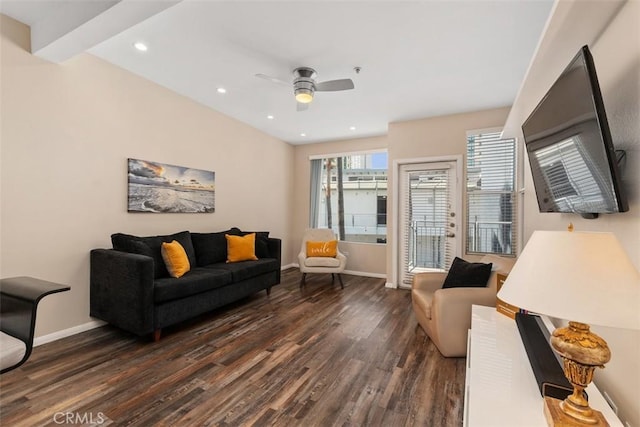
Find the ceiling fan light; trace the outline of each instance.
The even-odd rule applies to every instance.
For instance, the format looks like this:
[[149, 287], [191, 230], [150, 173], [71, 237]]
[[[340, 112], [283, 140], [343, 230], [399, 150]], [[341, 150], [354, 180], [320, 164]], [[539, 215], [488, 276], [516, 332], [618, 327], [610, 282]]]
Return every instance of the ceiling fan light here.
[[297, 102], [306, 104], [312, 102], [313, 98], [313, 93], [311, 90], [305, 89], [298, 89], [295, 94], [295, 98]]

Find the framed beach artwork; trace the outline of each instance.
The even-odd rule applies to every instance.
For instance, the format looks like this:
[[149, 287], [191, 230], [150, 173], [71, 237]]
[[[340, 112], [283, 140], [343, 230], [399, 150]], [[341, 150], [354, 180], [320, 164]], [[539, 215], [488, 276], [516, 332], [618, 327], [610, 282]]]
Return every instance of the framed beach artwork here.
[[128, 212], [180, 213], [210, 213], [215, 211], [215, 172], [142, 160], [136, 159], [128, 159]]

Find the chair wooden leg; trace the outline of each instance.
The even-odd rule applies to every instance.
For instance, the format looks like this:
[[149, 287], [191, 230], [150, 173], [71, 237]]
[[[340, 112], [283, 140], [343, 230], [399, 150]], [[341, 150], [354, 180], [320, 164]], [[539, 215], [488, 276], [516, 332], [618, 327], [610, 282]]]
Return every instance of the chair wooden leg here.
[[344, 289], [344, 287], [341, 275], [340, 273], [336, 274], [338, 275], [339, 281], [342, 289]]
[[331, 273], [332, 279], [332, 285], [333, 285], [335, 281], [335, 277], [334, 273]]
[[155, 342], [159, 342], [161, 335], [161, 329], [157, 329], [152, 332], [153, 337], [153, 341]]
[[302, 273], [302, 275], [300, 283], [300, 287], [304, 286], [306, 282], [305, 281], [306, 273]]

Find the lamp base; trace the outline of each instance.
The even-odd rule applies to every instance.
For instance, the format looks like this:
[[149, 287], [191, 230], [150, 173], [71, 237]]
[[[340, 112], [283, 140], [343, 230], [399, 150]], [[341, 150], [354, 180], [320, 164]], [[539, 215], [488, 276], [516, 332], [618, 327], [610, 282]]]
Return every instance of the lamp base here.
[[564, 413], [560, 406], [562, 401], [551, 397], [544, 397], [544, 413], [549, 427], [570, 427], [583, 426], [606, 427], [610, 426], [600, 411], [598, 411], [591, 409], [593, 418], [595, 422], [591, 423], [586, 423]]

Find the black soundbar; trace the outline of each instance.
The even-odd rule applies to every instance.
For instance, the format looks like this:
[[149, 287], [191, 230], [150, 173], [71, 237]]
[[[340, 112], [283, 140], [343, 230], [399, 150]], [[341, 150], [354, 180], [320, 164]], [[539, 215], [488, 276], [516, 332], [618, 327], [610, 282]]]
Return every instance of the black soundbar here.
[[549, 340], [549, 333], [539, 316], [521, 313], [516, 313], [515, 318], [519, 331], [542, 396], [563, 400], [573, 392], [573, 388], [565, 376], [560, 362], [550, 345]]

